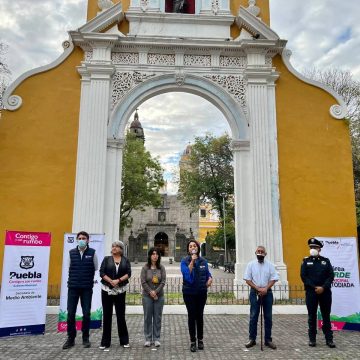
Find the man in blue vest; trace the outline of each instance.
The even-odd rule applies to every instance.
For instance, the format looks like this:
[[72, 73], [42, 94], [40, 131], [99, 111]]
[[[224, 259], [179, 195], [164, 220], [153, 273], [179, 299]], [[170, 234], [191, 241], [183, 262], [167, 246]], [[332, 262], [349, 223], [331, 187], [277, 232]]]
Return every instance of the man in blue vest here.
[[68, 286], [67, 309], [68, 314], [67, 321], [67, 339], [63, 346], [63, 349], [69, 349], [75, 345], [76, 329], [75, 315], [79, 299], [81, 304], [83, 314], [82, 329], [82, 338], [84, 348], [88, 348], [92, 345], [89, 340], [90, 314], [94, 280], [95, 271], [98, 271], [98, 260], [94, 249], [93, 249], [88, 246], [89, 240], [89, 233], [82, 231], [77, 234], [77, 247], [69, 251], [69, 267]]

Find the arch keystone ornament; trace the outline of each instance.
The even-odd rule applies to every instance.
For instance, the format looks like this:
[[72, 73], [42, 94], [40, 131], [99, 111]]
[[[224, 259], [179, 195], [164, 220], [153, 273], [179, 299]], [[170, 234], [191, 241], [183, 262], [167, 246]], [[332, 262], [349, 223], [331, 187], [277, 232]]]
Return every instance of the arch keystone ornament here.
[[[64, 231], [76, 232], [84, 229], [90, 233], [105, 233], [106, 252], [119, 235], [122, 165], [126, 124], [135, 110], [148, 99], [169, 92], [185, 92], [205, 98], [221, 112], [230, 126], [234, 167], [234, 193], [236, 250], [235, 285], [244, 285], [243, 276], [247, 263], [253, 259], [256, 245], [263, 244], [280, 275], [281, 284], [299, 284], [299, 261], [306, 248], [305, 239], [318, 235], [319, 224], [326, 224], [327, 236], [352, 236], [356, 235], [352, 187], [351, 155], [347, 128], [337, 120], [346, 117], [346, 106], [341, 98], [325, 86], [305, 78], [292, 67], [286, 44], [259, 16], [260, 2], [249, 0], [248, 7], [241, 6], [238, 0], [215, 0], [195, 0], [195, 14], [165, 13], [165, 0], [132, 0], [125, 6], [126, 20], [121, 2], [91, 0], [93, 18], [76, 30], [69, 32], [69, 39], [64, 42], [62, 55], [51, 64], [26, 72], [7, 88], [4, 97], [5, 110], [0, 123], [0, 129], [6, 136], [1, 137], [0, 158], [5, 159], [0, 170], [0, 208], [6, 216], [0, 217], [0, 225], [5, 231], [10, 223], [25, 227], [30, 222], [40, 228], [45, 228], [61, 239]], [[18, 199], [24, 199], [21, 219], [15, 209]], [[53, 283], [60, 283], [60, 272], [54, 267]], [[248, 297], [245, 285], [236, 295], [240, 297]], [[57, 207], [49, 206], [48, 199], [60, 199]], [[62, 244], [55, 244], [54, 255], [62, 252]], [[239, 37], [233, 40], [234, 22], [238, 28]], [[26, 204], [43, 204], [35, 211]], [[261, 15], [266, 18], [268, 11], [261, 5]], [[276, 296], [288, 297], [287, 292], [276, 292]], [[54, 148], [59, 149], [54, 163]], [[18, 177], [20, 167], [24, 176]], [[35, 187], [29, 192], [29, 183]], [[340, 178], [343, 186], [337, 186]]]

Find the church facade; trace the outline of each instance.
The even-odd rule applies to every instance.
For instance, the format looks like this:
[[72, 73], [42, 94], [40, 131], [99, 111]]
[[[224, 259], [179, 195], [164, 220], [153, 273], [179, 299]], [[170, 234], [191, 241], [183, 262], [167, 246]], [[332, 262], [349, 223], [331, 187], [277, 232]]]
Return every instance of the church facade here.
[[192, 9], [169, 12], [169, 3], [164, 0], [88, 1], [88, 21], [79, 29], [69, 32], [69, 39], [63, 42], [64, 52], [54, 63], [25, 73], [9, 86], [4, 98], [5, 109], [0, 125], [0, 234], [8, 230], [49, 231], [53, 235], [49, 284], [58, 284], [60, 280], [63, 232], [86, 230], [92, 233], [105, 233], [107, 248], [118, 237], [123, 143], [126, 123], [136, 108], [149, 98], [165, 92], [181, 91], [199, 95], [213, 104], [223, 113], [231, 129], [235, 181], [236, 249], [235, 283], [241, 285], [245, 265], [252, 259], [257, 243], [266, 246], [270, 260], [274, 262], [283, 283], [299, 284], [298, 270], [301, 259], [307, 252], [306, 240], [313, 236], [356, 236], [351, 150], [347, 123], [341, 120], [347, 115], [344, 103], [333, 91], [300, 75], [290, 64], [291, 52], [269, 25], [269, 0], [194, 0]]

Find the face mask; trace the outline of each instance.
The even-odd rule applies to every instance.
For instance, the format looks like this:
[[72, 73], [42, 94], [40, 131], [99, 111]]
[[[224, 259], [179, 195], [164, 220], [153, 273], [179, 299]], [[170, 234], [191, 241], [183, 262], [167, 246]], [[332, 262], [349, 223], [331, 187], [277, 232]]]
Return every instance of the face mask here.
[[81, 248], [85, 248], [87, 245], [87, 241], [82, 239], [77, 241], [79, 247]]
[[310, 254], [311, 256], [315, 256], [315, 257], [319, 255], [319, 251], [316, 249], [312, 249], [314, 248], [310, 249]]
[[264, 257], [264, 255], [256, 254], [257, 258], [259, 262], [263, 262], [264, 260], [265, 255]]

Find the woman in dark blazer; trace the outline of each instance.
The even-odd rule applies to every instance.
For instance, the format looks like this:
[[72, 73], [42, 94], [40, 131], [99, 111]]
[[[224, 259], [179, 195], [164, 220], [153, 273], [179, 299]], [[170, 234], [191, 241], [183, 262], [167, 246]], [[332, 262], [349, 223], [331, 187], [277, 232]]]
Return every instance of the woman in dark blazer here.
[[128, 288], [128, 280], [131, 276], [131, 268], [129, 260], [123, 255], [124, 249], [124, 244], [120, 241], [113, 241], [112, 246], [111, 255], [104, 257], [100, 269], [100, 274], [102, 287], [103, 327], [103, 333], [101, 343], [99, 348], [105, 351], [108, 351], [111, 344], [111, 332], [113, 308], [114, 304], [117, 318], [118, 333], [120, 344], [124, 347], [129, 347], [129, 339], [125, 316], [125, 304], [126, 292]]

